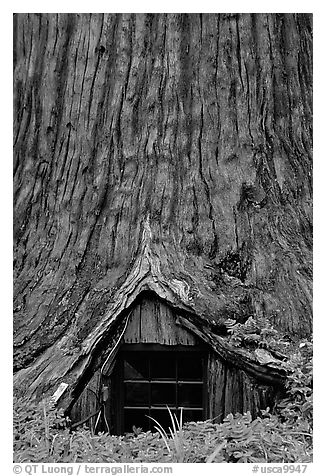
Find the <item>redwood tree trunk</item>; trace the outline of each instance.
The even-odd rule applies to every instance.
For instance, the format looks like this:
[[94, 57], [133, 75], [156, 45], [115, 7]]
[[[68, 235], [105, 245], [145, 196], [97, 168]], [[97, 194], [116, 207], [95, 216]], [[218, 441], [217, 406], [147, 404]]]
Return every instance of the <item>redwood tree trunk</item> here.
[[111, 317], [126, 310], [143, 285], [157, 287], [160, 296], [202, 318], [216, 335], [226, 318], [243, 322], [250, 316], [265, 318], [282, 333], [298, 339], [311, 333], [312, 163], [312, 17], [306, 14], [17, 14], [14, 18], [14, 130], [15, 332], [14, 336], [17, 382], [32, 391], [46, 391], [64, 379], [72, 378], [83, 369], [109, 331]]

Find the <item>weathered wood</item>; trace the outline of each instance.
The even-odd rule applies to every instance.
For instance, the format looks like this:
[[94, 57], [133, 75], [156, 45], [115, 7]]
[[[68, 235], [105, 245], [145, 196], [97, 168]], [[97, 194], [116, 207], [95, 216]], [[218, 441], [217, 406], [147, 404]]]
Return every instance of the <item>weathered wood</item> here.
[[239, 369], [219, 360], [214, 353], [210, 353], [208, 359], [207, 389], [209, 397], [208, 400], [208, 417], [213, 419], [217, 422], [221, 422], [230, 413], [245, 412], [249, 411], [254, 419], [260, 412], [268, 407], [272, 408], [275, 402], [276, 397], [280, 391], [282, 391], [281, 387], [267, 386], [260, 384], [251, 377], [245, 372]]
[[201, 342], [194, 333], [191, 333], [187, 328], [180, 325], [181, 321], [180, 322], [180, 317], [177, 312], [173, 312], [174, 322], [177, 322], [176, 330], [177, 338], [177, 342], [178, 344], [187, 345], [197, 345]]
[[134, 307], [130, 314], [128, 325], [124, 334], [124, 343], [154, 343], [166, 345], [196, 345], [198, 339], [185, 328], [177, 324], [178, 315], [169, 306], [151, 295], [151, 297], [144, 297], [139, 304]]
[[224, 386], [225, 384], [224, 411], [225, 415], [228, 415], [229, 413], [233, 413], [236, 408], [236, 411], [242, 412], [243, 406], [243, 390], [237, 369], [231, 367], [227, 367], [226, 372], [225, 381]]
[[74, 400], [83, 382], [96, 371], [109, 345], [114, 326], [123, 325], [126, 314], [141, 292], [151, 290], [175, 308], [196, 316], [191, 325], [205, 329], [204, 335], [222, 358], [261, 378], [280, 379], [280, 372], [259, 364], [247, 354], [227, 346], [218, 334], [226, 319], [246, 320], [250, 316], [265, 316], [280, 331], [296, 339], [312, 333], [311, 283], [312, 259], [311, 119], [312, 115], [312, 41], [311, 14], [19, 14], [15, 15], [14, 126], [14, 234], [15, 238], [14, 343], [15, 387], [31, 395], [52, 393], [61, 382], [69, 383], [67, 403]]
[[141, 312], [140, 316], [141, 320], [140, 325], [140, 338], [142, 342], [153, 342], [158, 335], [159, 334], [158, 329], [158, 322], [157, 317], [155, 314], [155, 305], [154, 301], [148, 299], [144, 299], [141, 304]]
[[248, 377], [243, 371], [241, 371], [243, 375], [243, 412], [245, 412], [250, 411], [252, 415], [255, 415], [257, 408], [262, 408], [260, 407], [256, 407], [257, 399], [256, 397], [255, 399], [255, 393], [256, 393], [254, 381], [253, 379]]
[[127, 343], [136, 343], [141, 342], [141, 336], [140, 332], [141, 326], [141, 321], [140, 317], [141, 313], [141, 303], [139, 303], [135, 305], [133, 309], [130, 313], [129, 320], [126, 330], [123, 336], [124, 342]]
[[[87, 385], [74, 404], [72, 408], [70, 413], [70, 417], [73, 423], [81, 421], [88, 418], [91, 415], [100, 409], [101, 405], [101, 378], [100, 371], [97, 371], [90, 380]], [[90, 427], [90, 428], [94, 428], [96, 421], [96, 417], [92, 417], [87, 423]]]
[[212, 418], [217, 423], [222, 421], [225, 415], [225, 393], [226, 371], [226, 367], [217, 357], [215, 353], [209, 353], [208, 357], [207, 376], [207, 388], [208, 418]]

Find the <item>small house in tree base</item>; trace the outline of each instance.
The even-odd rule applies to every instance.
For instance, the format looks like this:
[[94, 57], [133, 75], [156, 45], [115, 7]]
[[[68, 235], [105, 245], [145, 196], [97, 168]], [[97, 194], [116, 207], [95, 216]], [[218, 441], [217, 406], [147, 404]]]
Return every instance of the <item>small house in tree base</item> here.
[[194, 327], [190, 329], [185, 326], [184, 317], [181, 312], [172, 308], [152, 292], [144, 292], [138, 298], [129, 312], [123, 329], [118, 340], [103, 363], [95, 373], [71, 408], [70, 415], [74, 426], [87, 422], [95, 431], [108, 431], [115, 434], [122, 434], [140, 428], [146, 431], [153, 430], [156, 420], [164, 427], [168, 427], [170, 418], [167, 407], [180, 418], [181, 408], [183, 421], [198, 421], [209, 419], [219, 422], [229, 413], [250, 411], [255, 416], [257, 411], [273, 405], [273, 399], [279, 388], [267, 384], [263, 381], [258, 381], [246, 371], [221, 359], [200, 330]]

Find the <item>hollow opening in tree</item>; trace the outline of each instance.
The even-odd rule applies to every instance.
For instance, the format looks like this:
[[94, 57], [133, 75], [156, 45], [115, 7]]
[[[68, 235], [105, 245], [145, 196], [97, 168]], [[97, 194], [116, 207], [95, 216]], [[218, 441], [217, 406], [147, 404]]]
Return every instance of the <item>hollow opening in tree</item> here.
[[127, 315], [121, 319], [120, 327], [109, 336], [109, 340], [102, 344], [103, 357], [90, 371], [92, 375], [70, 409], [70, 417], [75, 427], [85, 423], [95, 431], [108, 431], [112, 434], [125, 434], [141, 427], [144, 431], [155, 430], [155, 424], [151, 418], [156, 420], [167, 430], [171, 423], [168, 406], [180, 421], [180, 412], [183, 407], [183, 421], [198, 421], [209, 419], [220, 422], [230, 413], [250, 411], [254, 417], [260, 408], [264, 409], [272, 406], [279, 388], [266, 384], [263, 378], [258, 379], [242, 368], [240, 360], [229, 361], [212, 347], [209, 328], [198, 325], [194, 317], [170, 305], [153, 292], [145, 291], [140, 294], [129, 309]]

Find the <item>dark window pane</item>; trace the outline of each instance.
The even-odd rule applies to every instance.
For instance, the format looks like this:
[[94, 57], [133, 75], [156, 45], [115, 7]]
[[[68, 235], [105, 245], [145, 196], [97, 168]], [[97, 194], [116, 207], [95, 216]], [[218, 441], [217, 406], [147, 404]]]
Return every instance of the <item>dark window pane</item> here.
[[201, 384], [178, 384], [178, 407], [182, 406], [187, 407], [187, 406], [200, 407], [202, 406], [202, 396], [203, 388]]
[[149, 357], [148, 353], [136, 352], [132, 352], [134, 353], [129, 353], [125, 354], [124, 359], [124, 377], [126, 380], [131, 379], [148, 379], [149, 375]]
[[[163, 427], [166, 432], [170, 435], [169, 428], [173, 428], [170, 415], [167, 409], [151, 409], [151, 416]], [[158, 426], [152, 419], [151, 421], [151, 431], [158, 431], [153, 427]], [[172, 415], [176, 411], [171, 409]]]
[[140, 383], [135, 382], [131, 383], [124, 383], [125, 399], [125, 406], [149, 406], [149, 384], [145, 383]]
[[150, 364], [150, 375], [152, 380], [159, 379], [176, 379], [176, 357], [174, 353], [166, 352], [156, 352], [151, 355]]
[[151, 383], [151, 404], [154, 405], [176, 405], [176, 388], [175, 384], [169, 383]]
[[203, 359], [201, 355], [199, 355], [195, 352], [191, 353], [180, 353], [178, 357], [178, 380], [202, 380], [203, 376]]
[[149, 409], [140, 410], [136, 409], [124, 409], [124, 432], [133, 432], [133, 425], [137, 428], [141, 428], [145, 431], [148, 431], [150, 427], [149, 418], [145, 416], [149, 414]]
[[201, 410], [183, 410], [183, 422], [198, 421], [203, 421], [203, 411]]

